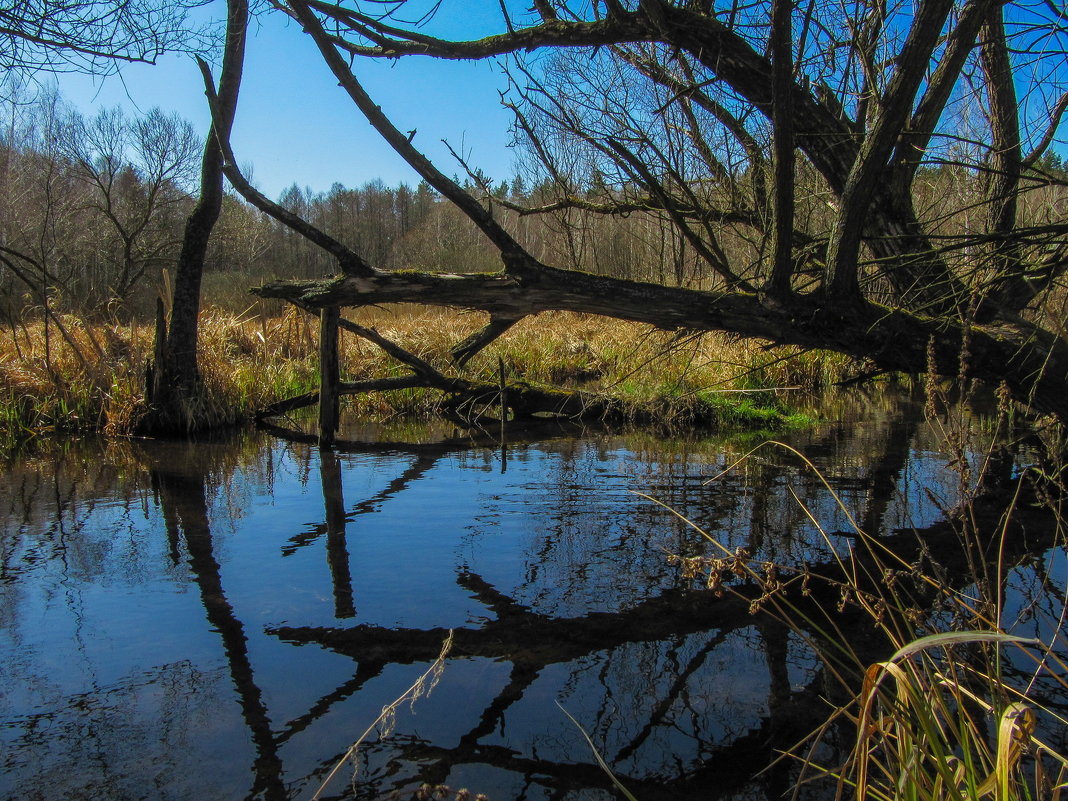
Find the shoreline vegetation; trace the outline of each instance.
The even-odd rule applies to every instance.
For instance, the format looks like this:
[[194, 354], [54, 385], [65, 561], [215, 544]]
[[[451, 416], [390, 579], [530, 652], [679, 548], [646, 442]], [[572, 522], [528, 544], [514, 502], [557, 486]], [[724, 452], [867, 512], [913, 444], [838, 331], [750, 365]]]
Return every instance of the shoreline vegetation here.
[[[94, 15], [93, 1], [71, 13], [15, 14], [5, 31], [9, 83], [0, 158], [0, 449], [46, 432], [136, 435], [155, 415], [183, 432], [242, 424], [273, 403], [317, 390], [319, 371], [314, 317], [257, 303], [238, 314], [210, 307], [198, 317], [202, 277], [245, 287], [272, 273], [290, 279], [272, 295], [324, 310], [341, 302], [432, 302], [529, 316], [466, 364], [463, 375], [503, 394], [512, 381], [597, 394], [618, 420], [651, 421], [659, 428], [777, 429], [806, 423], [795, 395], [877, 372], [927, 377], [931, 409], [943, 378], [964, 394], [973, 378], [996, 388], [1005, 421], [1011, 400], [1068, 423], [1067, 226], [1064, 114], [1068, 106], [1064, 14], [988, 3], [918, 3], [913, 9], [812, 4], [795, 38], [792, 6], [773, 2], [728, 18], [702, 3], [538, 2], [515, 28], [505, 3], [495, 34], [480, 40], [449, 40], [391, 14], [404, 0], [382, 2], [382, 15], [324, 3], [275, 3], [315, 45], [354, 107], [421, 179], [417, 188], [370, 183], [316, 194], [295, 184], [275, 202], [253, 188], [230, 141], [249, 30], [248, 3], [228, 2], [220, 79], [201, 61], [213, 122], [207, 143], [176, 115], [155, 108], [134, 121], [115, 108], [86, 117], [18, 75], [68, 69], [103, 73], [175, 48], [203, 54], [209, 45], [177, 14]], [[924, 550], [907, 560], [857, 525], [844, 552], [825, 534], [837, 572], [824, 577], [717, 543], [689, 566], [708, 590], [747, 581], [751, 610], [770, 609], [821, 648], [828, 673], [852, 696], [813, 736], [817, 747], [838, 723], [856, 742], [845, 764], [822, 766], [818, 749], [796, 754], [802, 776], [831, 778], [841, 799], [1058, 799], [1068, 784], [1068, 758], [1036, 737], [1044, 725], [1063, 733], [1067, 602], [1051, 579], [1049, 637], [1021, 639], [1011, 633], [1045, 610], [1005, 603], [1010, 550], [1038, 527], [1054, 535], [1044, 553], [1064, 550], [1065, 442], [1060, 426], [1044, 465], [1020, 468], [996, 447], [976, 466], [963, 429], [944, 440], [966, 501], [945, 514], [962, 558], [956, 576]], [[392, 120], [359, 81], [356, 60], [498, 60], [510, 83], [499, 99], [513, 112], [521, 174], [498, 183], [453, 151], [467, 178], [449, 178], [424, 152], [427, 135]], [[407, 365], [364, 339], [342, 338], [342, 381], [401, 379], [418, 359], [449, 377], [448, 345], [486, 325], [487, 315], [399, 306], [352, 311], [361, 326], [406, 349]], [[440, 391], [409, 388], [362, 394], [346, 401], [346, 414], [371, 420], [448, 411]], [[843, 612], [859, 617], [893, 649], [871, 660], [840, 627]], [[135, 322], [174, 265], [169, 328]], [[729, 333], [681, 332], [545, 310], [561, 308]], [[976, 511], [989, 497], [1004, 501], [991, 523]], [[1047, 514], [1040, 526], [1016, 524], [1037, 503]], [[319, 276], [339, 270], [347, 277], [325, 291]], [[324, 392], [321, 432], [337, 419]], [[1049, 676], [1053, 701], [1047, 707], [1035, 686]], [[829, 602], [812, 608], [810, 578]], [[746, 336], [807, 346], [777, 349]], [[500, 301], [504, 291], [521, 293], [518, 305]], [[862, 366], [816, 348], [852, 354]], [[501, 269], [493, 282], [471, 275]], [[225, 194], [223, 174], [242, 199]]]
[[[697, 427], [709, 429], [778, 430], [812, 423], [802, 410], [804, 395], [841, 380], [855, 365], [837, 354], [770, 348], [720, 335], [663, 332], [647, 326], [570, 313], [544, 313], [517, 326], [463, 368], [467, 378], [496, 382], [503, 362], [509, 381], [588, 392], [612, 401], [622, 420], [646, 421], [663, 428]], [[152, 325], [142, 322], [90, 321], [81, 316], [56, 314], [48, 320], [27, 321], [8, 328], [0, 342], [0, 441], [8, 446], [39, 434], [100, 432], [112, 436], [134, 435], [145, 412], [146, 370], [152, 357]], [[279, 309], [258, 302], [239, 314], [210, 305], [201, 315], [201, 407], [194, 416], [213, 428], [248, 424], [261, 409], [285, 398], [318, 390], [317, 319], [292, 307]], [[459, 338], [483, 326], [483, 315], [412, 306], [349, 310], [348, 316], [448, 372], [448, 349]], [[428, 419], [439, 413], [443, 395], [435, 390], [410, 389], [357, 395], [346, 399], [345, 414], [374, 421], [409, 415]], [[406, 375], [407, 369], [370, 343], [346, 334], [340, 343], [343, 379], [352, 381]]]

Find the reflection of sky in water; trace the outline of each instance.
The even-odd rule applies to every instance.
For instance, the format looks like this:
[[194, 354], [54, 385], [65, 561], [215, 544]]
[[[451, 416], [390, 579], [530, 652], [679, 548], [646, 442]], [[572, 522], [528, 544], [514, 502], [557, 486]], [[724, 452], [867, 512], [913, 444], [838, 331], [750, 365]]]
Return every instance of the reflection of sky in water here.
[[[502, 614], [459, 577], [470, 573], [541, 620], [640, 608], [644, 600], [685, 584], [665, 554], [712, 554], [714, 548], [684, 521], [634, 493], [644, 492], [670, 506], [731, 548], [744, 545], [760, 556], [787, 561], [828, 559], [827, 545], [798, 498], [840, 550], [850, 545], [848, 517], [811, 471], [784, 449], [768, 446], [713, 482], [746, 449], [718, 444], [601, 437], [511, 446], [504, 474], [498, 452], [484, 450], [337, 455], [345, 532], [330, 529], [322, 482], [333, 480], [313, 449], [252, 438], [239, 445], [73, 445], [63, 454], [12, 463], [0, 484], [0, 783], [2, 796], [187, 799], [305, 796], [352, 739], [427, 666], [424, 657], [400, 658], [395, 647], [356, 661], [316, 645], [293, 646], [268, 632], [274, 627], [476, 628]], [[636, 782], [668, 782], [764, 724], [774, 669], [794, 691], [813, 680], [813, 665], [793, 638], [781, 652], [765, 647], [760, 626], [741, 618], [726, 629], [673, 634], [670, 620], [656, 639], [620, 637], [612, 648], [561, 647], [560, 655], [502, 658], [454, 656], [436, 693], [398, 716], [397, 738], [365, 751], [367, 793], [432, 778], [504, 798], [544, 798], [553, 786], [574, 788], [573, 798], [605, 798], [607, 786], [578, 733], [556, 706], [557, 700], [582, 723], [621, 773]], [[869, 531], [929, 525], [954, 501], [957, 483], [927, 430], [879, 419], [806, 433], [793, 439], [836, 488], [846, 509]], [[1012, 571], [1009, 614], [1041, 636], [1066, 578], [1063, 552], [1044, 557], [1045, 584], [1031, 568]], [[209, 558], [192, 564], [186, 533], [192, 532]], [[355, 616], [347, 616], [340, 585], [349, 585]], [[759, 792], [737, 785], [732, 798]], [[186, 476], [181, 501], [174, 476]], [[282, 780], [263, 779], [280, 766]]]

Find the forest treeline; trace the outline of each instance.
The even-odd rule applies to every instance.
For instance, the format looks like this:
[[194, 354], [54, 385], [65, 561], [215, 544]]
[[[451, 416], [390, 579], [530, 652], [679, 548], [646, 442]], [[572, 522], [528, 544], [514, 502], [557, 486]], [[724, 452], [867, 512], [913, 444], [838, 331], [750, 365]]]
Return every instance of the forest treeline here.
[[[171, 269], [181, 243], [183, 225], [195, 201], [195, 178], [203, 142], [187, 121], [156, 108], [135, 118], [114, 107], [87, 116], [69, 106], [53, 89], [26, 99], [13, 92], [3, 99], [0, 138], [0, 313], [8, 327], [51, 310], [93, 316], [103, 312], [125, 318], [147, 318], [157, 295], [167, 298]], [[716, 283], [704, 260], [663, 209], [653, 208], [640, 187], [606, 186], [603, 175], [576, 172], [568, 185], [520, 175], [494, 181], [475, 170], [461, 181], [505, 222], [524, 247], [540, 259], [601, 275], [698, 288]], [[391, 186], [377, 179], [355, 188], [336, 183], [323, 193], [292, 184], [277, 201], [384, 269], [463, 273], [499, 270], [499, 254], [466, 215], [423, 182]], [[273, 278], [313, 278], [337, 271], [330, 255], [232, 193], [227, 195], [209, 248], [205, 276], [205, 301], [234, 308], [251, 303], [246, 289]], [[963, 158], [925, 169], [915, 184], [916, 204], [934, 234], [951, 240], [980, 230], [986, 221], [978, 210], [986, 179]], [[1063, 219], [1068, 201], [1068, 163], [1051, 151], [1030, 170], [1021, 205], [1021, 224], [1039, 226]], [[768, 231], [740, 208], [737, 216], [704, 221], [717, 230], [714, 240], [734, 264], [756, 264], [767, 257]], [[799, 193], [796, 246], [819, 254], [835, 209], [820, 192]], [[731, 192], [747, 182], [743, 173], [730, 182], [696, 187], [700, 192]], [[799, 166], [798, 183], [818, 183]], [[609, 209], [603, 201], [607, 191], [616, 200]], [[725, 196], [717, 205], [730, 209], [731, 199]]]

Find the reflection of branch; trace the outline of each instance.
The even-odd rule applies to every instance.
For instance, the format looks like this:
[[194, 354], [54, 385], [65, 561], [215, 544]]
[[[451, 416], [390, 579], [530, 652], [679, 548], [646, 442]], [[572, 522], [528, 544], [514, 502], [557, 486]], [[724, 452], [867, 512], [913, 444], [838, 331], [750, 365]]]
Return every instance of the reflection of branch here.
[[[454, 654], [492, 658], [538, 667], [569, 661], [628, 643], [653, 641], [710, 630], [729, 631], [751, 625], [756, 619], [750, 612], [750, 600], [766, 599], [764, 586], [752, 581], [735, 584], [727, 597], [717, 597], [714, 590], [670, 589], [618, 612], [592, 612], [580, 617], [552, 618], [520, 605], [473, 573], [463, 573], [457, 580], [501, 615], [478, 629], [456, 629]], [[388, 629], [366, 624], [350, 628], [286, 627], [267, 629], [269, 633], [296, 644], [313, 642], [355, 659], [403, 663], [433, 660], [445, 629]], [[875, 582], [881, 582], [887, 553], [894, 553], [896, 564], [912, 564], [920, 557], [942, 566], [949, 575], [964, 575], [968, 555], [962, 551], [955, 522], [942, 520], [922, 530], [906, 529], [878, 539], [876, 559], [863, 548], [856, 549], [853, 580], [870, 574]], [[812, 582], [803, 593], [799, 583], [786, 581], [773, 600], [785, 601], [817, 622], [831, 613], [840, 603], [841, 562], [833, 559], [804, 567]], [[1031, 513], [1021, 507], [1009, 525], [1012, 530], [1049, 531], [1039, 522], [1047, 517], [1039, 510]], [[1007, 537], [1006, 564], [1036, 545], [1022, 537]], [[849, 626], [850, 616], [838, 613], [834, 625]], [[977, 505], [973, 512], [994, 511]], [[759, 616], [776, 619], [761, 608]]]
[[[456, 581], [496, 614], [497, 620], [485, 623], [481, 631], [463, 630], [456, 633], [456, 655], [476, 655], [511, 661], [512, 669], [507, 684], [486, 704], [473, 727], [451, 748], [419, 744], [399, 750], [399, 758], [422, 765], [420, 778], [441, 781], [456, 766], [479, 763], [516, 773], [527, 781], [561, 791], [576, 787], [604, 787], [606, 779], [592, 763], [557, 762], [520, 756], [512, 748], [480, 743], [500, 727], [507, 711], [525, 697], [530, 702], [529, 689], [547, 665], [573, 663], [584, 655], [634, 641], [658, 643], [688, 630], [711, 639], [684, 668], [669, 670], [672, 678], [667, 699], [659, 699], [650, 713], [651, 719], [619, 754], [621, 760], [633, 756], [657, 729], [670, 725], [669, 711], [702, 665], [706, 654], [730, 633], [755, 622], [738, 599], [714, 600], [709, 592], [674, 592], [614, 614], [596, 613], [579, 618], [555, 619], [536, 613], [473, 573], [462, 573]], [[680, 779], [622, 779], [645, 800], [690, 797], [697, 788], [716, 787], [710, 798], [727, 797], [748, 783], [776, 750], [793, 745], [810, 732], [812, 721], [824, 718], [828, 707], [811, 691], [825, 680], [818, 675], [807, 691], [790, 692], [785, 638], [761, 632], [769, 645], [770, 692], [767, 717], [725, 747], [701, 742], [701, 757], [705, 764]], [[271, 633], [298, 642], [314, 641], [359, 660], [361, 670], [383, 665], [427, 660], [440, 642], [440, 632], [415, 630], [395, 631], [360, 625], [348, 631], [313, 629], [280, 629]], [[941, 522], [922, 532], [900, 532], [883, 539], [905, 559], [912, 559], [922, 548], [947, 565], [961, 553], [954, 525]], [[1010, 549], [1023, 549], [1023, 538], [1009, 537]], [[859, 647], [879, 649], [879, 642], [862, 642]], [[1030, 529], [1042, 530], [1031, 521], [1023, 521]], [[826, 605], [826, 596], [818, 598], [819, 605]], [[757, 624], [771, 619], [761, 614]], [[857, 638], [870, 639], [858, 629]]]
[[[479, 448], [499, 448], [499, 437], [472, 430], [460, 436], [453, 436], [426, 443], [386, 440], [337, 440], [333, 448], [338, 452], [395, 454], [409, 454], [430, 457], [440, 457], [451, 453]], [[520, 425], [510, 426], [510, 440], [513, 445], [564, 438], [568, 439], [598, 429], [594, 426], [581, 427], [567, 420], [535, 418]], [[318, 443], [318, 435], [282, 427], [261, 419], [257, 424], [260, 428], [288, 441], [314, 445]]]
[[470, 591], [476, 599], [495, 613], [499, 623], [509, 618], [513, 620], [533, 614], [528, 606], [520, 604], [510, 597], [502, 593], [475, 573], [465, 571], [457, 577], [457, 584]]
[[484, 709], [476, 726], [461, 737], [457, 749], [474, 748], [482, 738], [491, 734], [500, 727], [505, 714], [510, 707], [521, 700], [529, 688], [541, 674], [540, 670], [527, 666], [513, 664], [507, 684]]
[[[702, 748], [702, 764], [691, 772], [670, 779], [657, 776], [643, 778], [621, 775], [617, 778], [642, 801], [679, 801], [683, 799], [701, 799], [705, 801], [735, 797], [739, 790], [753, 785], [756, 777], [766, 770], [774, 755], [794, 746], [811, 733], [813, 721], [825, 719], [828, 711], [827, 703], [818, 696], [824, 678], [818, 674], [809, 685], [793, 693], [777, 714], [762, 719], [759, 724], [727, 745]], [[396, 759], [427, 765], [418, 778], [432, 784], [439, 783], [445, 778], [442, 773], [466, 764], [486, 765], [521, 776], [525, 781], [561, 793], [579, 788], [612, 788], [612, 781], [593, 760], [582, 762], [580, 753], [561, 761], [522, 756], [506, 746], [482, 743], [465, 736], [457, 746], [451, 748], [416, 742], [401, 750]]]
[[[459, 584], [473, 590], [500, 615], [477, 629], [459, 629], [454, 632], [454, 655], [495, 658], [538, 667], [573, 660], [598, 650], [611, 649], [630, 642], [643, 642], [713, 629], [731, 629], [749, 625], [748, 602], [737, 598], [715, 598], [711, 592], [671, 590], [620, 612], [593, 612], [581, 617], [554, 618], [532, 611], [497, 591], [475, 574], [465, 573], [458, 577]], [[368, 624], [349, 628], [286, 627], [270, 628], [267, 632], [293, 643], [314, 642], [358, 660], [384, 661], [395, 664], [433, 660], [446, 629], [389, 629]]]
[[707, 657], [713, 650], [725, 641], [729, 632], [720, 631], [714, 636], [710, 637], [703, 647], [697, 652], [684, 669], [677, 672], [671, 685], [651, 710], [647, 721], [633, 738], [618, 751], [613, 762], [621, 763], [635, 753], [666, 717], [685, 688], [690, 678], [704, 664]]
[[[416, 461], [390, 482], [384, 489], [373, 496], [354, 505], [350, 511], [344, 515], [343, 523], [353, 522], [357, 516], [377, 511], [383, 502], [406, 489], [408, 485], [419, 478], [437, 463], [440, 454], [423, 454], [416, 455]], [[313, 544], [329, 527], [325, 524], [320, 524], [309, 531], [294, 535], [282, 549], [282, 556], [291, 556], [301, 548]]]
[[[567, 761], [559, 762], [533, 757], [523, 757], [513, 749], [503, 745], [472, 743], [462, 747], [446, 748], [422, 741], [413, 743], [401, 750], [397, 758], [428, 766], [419, 774], [419, 779], [430, 784], [439, 783], [444, 777], [440, 775], [441, 770], [468, 764], [488, 765], [503, 771], [521, 776], [530, 784], [550, 788], [556, 792], [550, 798], [561, 798], [564, 792], [582, 788], [611, 788], [611, 782], [601, 768], [592, 762]], [[631, 777], [621, 777], [625, 785], [646, 801], [658, 801], [666, 796], [662, 793], [663, 782], [655, 780], [644, 780]], [[680, 801], [676, 795], [671, 801]]]
[[391, 731], [397, 708], [406, 703], [413, 705], [421, 697], [429, 694], [441, 676], [452, 645], [452, 632], [451, 629], [443, 642], [438, 655], [429, 667], [398, 697], [382, 708], [379, 715], [356, 740], [335, 764], [312, 797], [312, 801], [317, 801], [335, 776], [347, 762], [355, 757], [360, 747], [369, 736], [378, 728], [380, 737], [388, 736]]
[[367, 682], [381, 674], [384, 666], [380, 664], [360, 663], [354, 676], [318, 700], [303, 714], [285, 724], [276, 736], [276, 742], [280, 746], [321, 718], [337, 703], [350, 697], [361, 689]]

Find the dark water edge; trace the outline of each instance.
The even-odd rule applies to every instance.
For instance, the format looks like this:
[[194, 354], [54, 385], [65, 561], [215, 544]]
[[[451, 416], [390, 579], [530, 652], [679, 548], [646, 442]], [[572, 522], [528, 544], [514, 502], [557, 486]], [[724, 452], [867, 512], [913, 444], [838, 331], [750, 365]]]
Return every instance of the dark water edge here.
[[[785, 448], [766, 446], [723, 474], [759, 440], [541, 431], [500, 447], [473, 447], [448, 428], [352, 426], [346, 437], [380, 443], [336, 454], [256, 433], [217, 443], [66, 441], [5, 462], [0, 471], [0, 797], [31, 799], [307, 799], [354, 738], [433, 661], [449, 628], [457, 637], [440, 682], [429, 697], [398, 711], [394, 735], [361, 748], [358, 782], [347, 768], [325, 797], [407, 797], [423, 782], [487, 793], [492, 800], [612, 797], [611, 784], [558, 704], [582, 725], [625, 784], [641, 799], [741, 799], [777, 797], [793, 779], [788, 763], [754, 778], [773, 752], [817, 724], [826, 710], [824, 676], [805, 644], [786, 630], [702, 589], [666, 557], [708, 555], [713, 547], [691, 524], [635, 492], [653, 497], [731, 547], [785, 563], [828, 561], [828, 541], [844, 551], [853, 542], [849, 520], [812, 469]], [[937, 525], [969, 479], [948, 466], [946, 420], [929, 425], [915, 399], [890, 393], [838, 399], [821, 410], [826, 424], [784, 437], [820, 470], [865, 531], [925, 531]], [[1010, 608], [1023, 634], [1047, 635], [1066, 581], [1063, 551], [1041, 547], [1009, 576]], [[952, 413], [966, 431], [968, 461], [977, 466], [989, 449], [992, 425], [980, 416]]]

